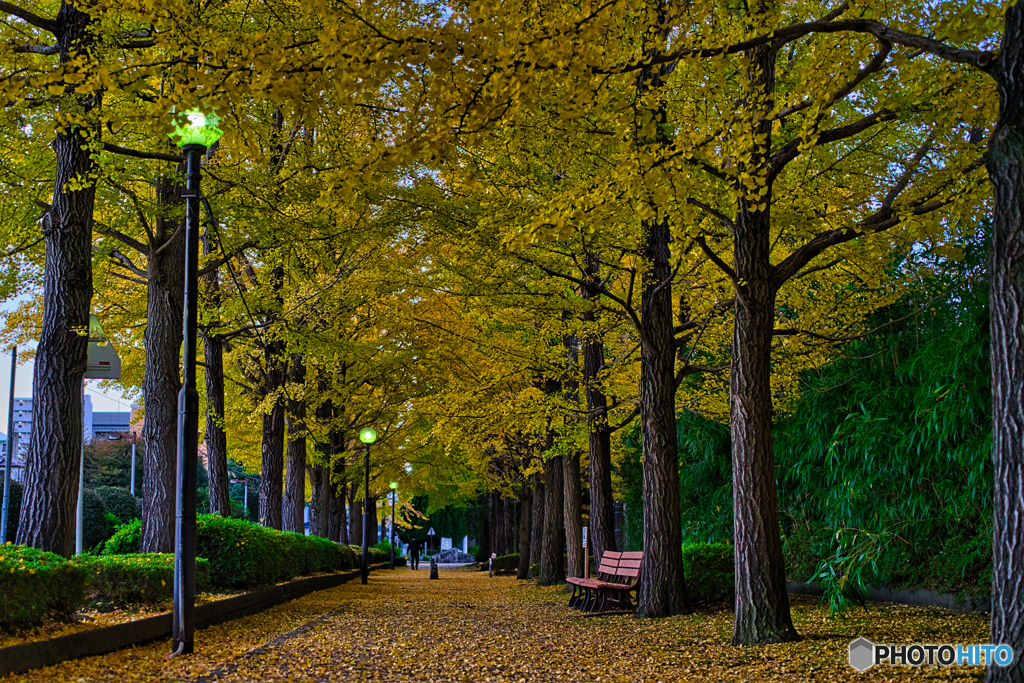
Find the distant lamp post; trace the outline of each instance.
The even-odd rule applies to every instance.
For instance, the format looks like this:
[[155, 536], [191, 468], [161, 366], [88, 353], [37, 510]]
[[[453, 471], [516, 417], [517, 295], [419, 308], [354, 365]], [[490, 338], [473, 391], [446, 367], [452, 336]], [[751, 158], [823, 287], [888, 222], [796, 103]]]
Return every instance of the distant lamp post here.
[[359, 433], [359, 440], [366, 445], [364, 460], [364, 495], [361, 555], [361, 582], [365, 585], [368, 581], [368, 545], [369, 523], [369, 506], [370, 498], [369, 494], [370, 464], [369, 456], [370, 450], [370, 445], [376, 441], [377, 435], [373, 428], [365, 427]]
[[178, 116], [172, 136], [186, 154], [186, 185], [182, 195], [186, 200], [185, 243], [183, 366], [183, 385], [178, 397], [177, 478], [173, 623], [172, 628], [174, 652], [172, 656], [194, 652], [194, 631], [198, 438], [199, 399], [196, 382], [197, 314], [201, 157], [224, 133], [217, 126], [219, 119], [215, 114], [192, 110]]
[[396, 519], [395, 514], [395, 509], [397, 494], [398, 482], [391, 482], [390, 487], [392, 490], [392, 512], [391, 519], [390, 540], [391, 558], [390, 567], [393, 571], [395, 567], [395, 553], [394, 549], [395, 543], [395, 523]]

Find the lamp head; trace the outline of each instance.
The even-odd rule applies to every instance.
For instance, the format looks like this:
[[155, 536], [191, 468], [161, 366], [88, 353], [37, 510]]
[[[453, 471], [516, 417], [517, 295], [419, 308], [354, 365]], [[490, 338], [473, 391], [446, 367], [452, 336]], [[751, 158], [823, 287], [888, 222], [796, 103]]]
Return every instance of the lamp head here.
[[359, 437], [360, 441], [365, 444], [371, 444], [375, 442], [377, 437], [376, 431], [368, 427], [366, 427], [360, 430]]
[[391, 482], [390, 484], [390, 488], [394, 490], [398, 488], [398, 483], [396, 482]]
[[170, 136], [180, 147], [197, 146], [207, 149], [223, 136], [223, 131], [218, 126], [220, 118], [214, 113], [193, 109], [182, 113], [171, 113], [175, 120], [174, 132]]

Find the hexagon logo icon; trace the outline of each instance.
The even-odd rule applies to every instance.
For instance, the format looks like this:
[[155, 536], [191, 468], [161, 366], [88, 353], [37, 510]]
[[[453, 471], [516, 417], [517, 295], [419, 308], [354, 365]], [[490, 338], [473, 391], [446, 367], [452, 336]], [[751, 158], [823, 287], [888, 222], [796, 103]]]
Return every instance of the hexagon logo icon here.
[[849, 644], [849, 665], [860, 673], [874, 665], [874, 647], [872, 643], [864, 638], [859, 638]]

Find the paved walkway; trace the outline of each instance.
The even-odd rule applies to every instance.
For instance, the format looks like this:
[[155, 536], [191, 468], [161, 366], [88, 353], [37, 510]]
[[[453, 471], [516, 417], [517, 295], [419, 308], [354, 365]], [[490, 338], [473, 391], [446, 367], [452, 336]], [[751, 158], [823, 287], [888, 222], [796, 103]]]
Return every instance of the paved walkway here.
[[440, 581], [428, 581], [429, 572], [422, 567], [417, 573], [405, 568], [372, 573], [367, 587], [356, 581], [197, 633], [197, 654], [168, 661], [169, 641], [37, 671], [15, 680], [39, 682], [146, 681], [190, 681], [194, 682], [349, 681], [581, 681], [683, 681], [952, 680], [970, 680], [979, 670], [965, 667], [955, 671], [883, 667], [857, 676], [846, 664], [846, 645], [859, 634], [879, 642], [931, 642], [947, 633], [960, 642], [983, 642], [988, 629], [984, 619], [932, 610], [878, 607], [837, 621], [826, 618], [824, 609], [809, 600], [797, 600], [793, 617], [805, 640], [801, 643], [738, 649], [727, 645], [732, 625], [731, 611], [717, 610], [659, 620], [639, 620], [629, 617], [584, 617], [564, 606], [567, 597], [557, 589], [542, 589], [510, 577], [495, 577], [465, 568], [442, 571]]

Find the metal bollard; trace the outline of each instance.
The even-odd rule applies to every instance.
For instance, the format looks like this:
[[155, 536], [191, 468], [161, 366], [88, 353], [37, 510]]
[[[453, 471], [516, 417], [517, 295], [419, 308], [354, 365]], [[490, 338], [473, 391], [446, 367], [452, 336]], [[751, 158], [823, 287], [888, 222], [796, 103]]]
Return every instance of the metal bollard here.
[[430, 575], [429, 579], [439, 579], [438, 572], [436, 557], [431, 557]]

